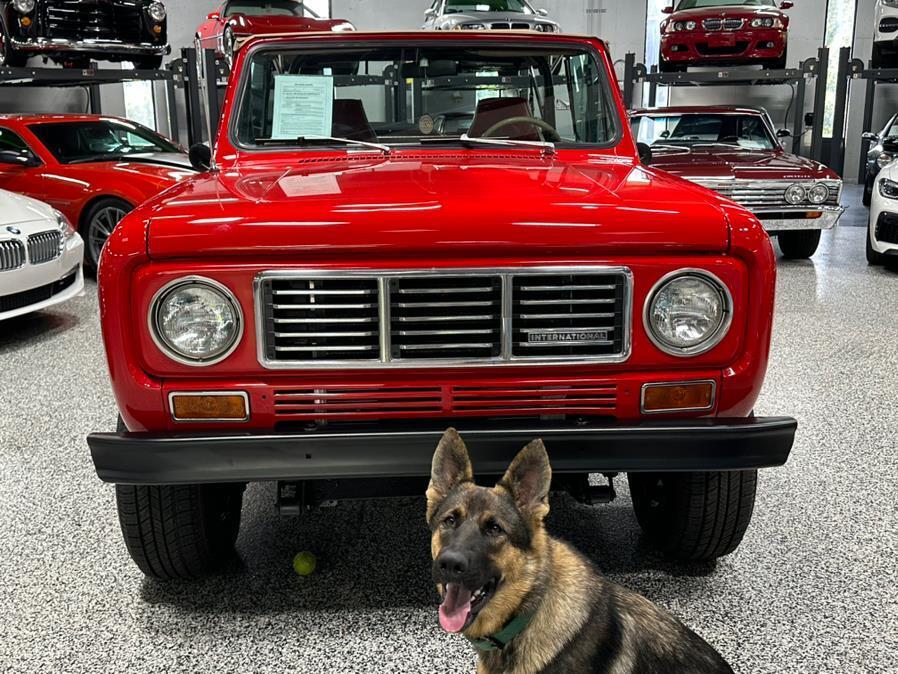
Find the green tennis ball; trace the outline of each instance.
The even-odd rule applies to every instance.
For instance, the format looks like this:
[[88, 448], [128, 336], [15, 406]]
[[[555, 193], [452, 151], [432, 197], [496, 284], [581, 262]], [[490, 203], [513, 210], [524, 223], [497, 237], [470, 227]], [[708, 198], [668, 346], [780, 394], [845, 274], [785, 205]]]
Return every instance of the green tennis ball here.
[[316, 557], [310, 552], [304, 551], [296, 554], [293, 560], [293, 568], [296, 573], [301, 576], [307, 576], [313, 573], [316, 567]]

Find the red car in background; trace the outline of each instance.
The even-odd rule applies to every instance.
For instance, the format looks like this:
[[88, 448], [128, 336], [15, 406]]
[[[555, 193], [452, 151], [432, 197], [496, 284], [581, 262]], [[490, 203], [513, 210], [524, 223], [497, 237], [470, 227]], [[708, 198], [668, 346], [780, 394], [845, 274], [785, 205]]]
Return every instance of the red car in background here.
[[83, 115], [0, 115], [0, 188], [46, 202], [64, 214], [79, 231], [86, 244], [86, 264], [95, 268], [106, 240], [121, 219], [135, 207], [195, 172], [182, 148], [154, 131], [128, 120], [107, 116]]
[[681, 0], [675, 7], [671, 5], [663, 11], [672, 15], [661, 23], [660, 72], [685, 71], [689, 65], [735, 65], [760, 64], [773, 69], [786, 68], [789, 17], [782, 11], [793, 7], [792, 1], [762, 0]]
[[223, 57], [230, 67], [233, 63], [233, 58], [239, 40], [258, 35], [319, 31], [338, 32], [355, 30], [354, 25], [344, 20], [321, 19], [299, 0], [228, 0], [222, 4], [218, 11], [211, 13], [198, 29], [195, 37], [197, 50], [214, 49], [218, 57]]

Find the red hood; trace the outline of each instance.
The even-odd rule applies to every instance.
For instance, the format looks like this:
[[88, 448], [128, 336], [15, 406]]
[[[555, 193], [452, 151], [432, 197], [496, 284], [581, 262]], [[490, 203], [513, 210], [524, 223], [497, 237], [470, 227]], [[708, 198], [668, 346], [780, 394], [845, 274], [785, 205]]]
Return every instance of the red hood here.
[[726, 150], [718, 146], [706, 146], [699, 148], [685, 148], [674, 150], [653, 148], [652, 166], [688, 179], [709, 178], [733, 178], [767, 180], [810, 179], [838, 179], [838, 175], [822, 164], [796, 155], [786, 153], [780, 150], [766, 151], [739, 149]]
[[289, 256], [293, 259], [410, 256], [437, 257], [581, 255], [615, 253], [724, 252], [729, 242], [728, 224], [715, 196], [660, 172], [644, 169], [619, 158], [584, 158], [581, 164], [542, 158], [525, 153], [489, 154], [473, 151], [456, 155], [431, 152], [402, 152], [387, 160], [353, 157], [307, 159], [287, 165], [241, 165], [239, 169], [190, 180], [153, 203], [143, 217], [150, 220], [148, 250], [153, 258], [213, 256]]
[[737, 18], [750, 19], [758, 17], [769, 17], [780, 18], [785, 24], [788, 20], [788, 16], [782, 11], [775, 7], [758, 7], [734, 5], [708, 8], [698, 8], [678, 11], [671, 14], [667, 21], [682, 21], [693, 20], [698, 21], [708, 18]]
[[263, 15], [255, 16], [237, 15], [229, 22], [234, 28], [236, 35], [261, 35], [282, 33], [331, 31], [334, 26], [346, 24], [344, 20], [322, 20], [301, 17], [280, 15]]

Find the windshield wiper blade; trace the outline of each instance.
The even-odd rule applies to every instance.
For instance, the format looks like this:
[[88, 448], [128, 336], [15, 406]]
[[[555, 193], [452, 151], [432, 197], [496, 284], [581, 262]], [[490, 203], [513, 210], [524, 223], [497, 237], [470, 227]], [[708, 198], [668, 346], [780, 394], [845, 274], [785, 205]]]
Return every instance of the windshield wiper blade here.
[[464, 145], [470, 146], [481, 145], [485, 145], [511, 147], [529, 147], [543, 150], [549, 154], [555, 154], [556, 148], [554, 143], [546, 141], [529, 141], [482, 137], [472, 137], [465, 133], [458, 138], [440, 139], [426, 139], [421, 142], [459, 142]]
[[383, 144], [338, 137], [310, 135], [312, 136], [302, 136], [292, 139], [258, 139], [256, 144], [265, 145], [305, 145], [310, 143], [319, 141], [340, 143], [348, 145], [364, 147], [378, 150], [388, 156], [392, 154], [392, 148]]

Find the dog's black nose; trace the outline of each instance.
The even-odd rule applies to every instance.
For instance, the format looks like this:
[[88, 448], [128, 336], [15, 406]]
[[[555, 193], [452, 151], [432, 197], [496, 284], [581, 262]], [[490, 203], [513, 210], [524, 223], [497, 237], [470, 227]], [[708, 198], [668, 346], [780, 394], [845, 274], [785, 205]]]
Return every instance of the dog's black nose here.
[[466, 556], [462, 553], [451, 550], [443, 550], [437, 558], [437, 565], [439, 569], [446, 577], [461, 576], [468, 570], [468, 562]]

